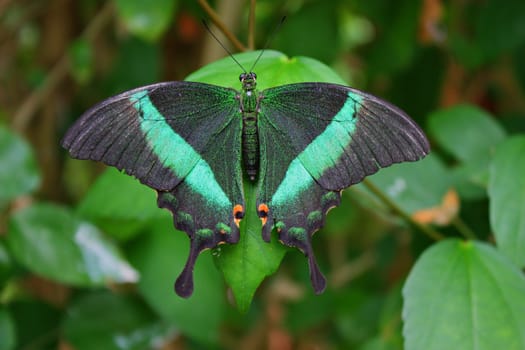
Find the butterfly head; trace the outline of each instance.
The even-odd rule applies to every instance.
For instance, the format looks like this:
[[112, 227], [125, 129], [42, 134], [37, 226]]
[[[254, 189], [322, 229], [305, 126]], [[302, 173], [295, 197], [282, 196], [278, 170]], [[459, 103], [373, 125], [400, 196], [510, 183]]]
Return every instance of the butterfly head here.
[[256, 73], [252, 72], [246, 73], [247, 72], [240, 74], [239, 79], [242, 84], [244, 92], [245, 91], [251, 91], [255, 90], [256, 86], [256, 81], [257, 77]]

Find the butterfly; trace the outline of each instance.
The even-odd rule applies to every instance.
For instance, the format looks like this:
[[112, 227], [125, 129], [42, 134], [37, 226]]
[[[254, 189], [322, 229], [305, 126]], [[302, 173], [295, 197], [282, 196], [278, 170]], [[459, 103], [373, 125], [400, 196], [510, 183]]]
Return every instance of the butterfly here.
[[[317, 264], [311, 242], [313, 234], [324, 225], [327, 211], [340, 203], [342, 190], [385, 167], [395, 163], [419, 160], [429, 153], [429, 144], [421, 128], [401, 110], [387, 102], [367, 93], [342, 85], [320, 82], [301, 82], [257, 90], [257, 75], [251, 71], [245, 71], [239, 76], [241, 90], [198, 82], [180, 81], [158, 83], [133, 89], [104, 100], [84, 113], [67, 132], [61, 143], [74, 158], [99, 161], [122, 170], [158, 192], [157, 205], [172, 212], [175, 227], [187, 233], [190, 240], [189, 257], [175, 284], [176, 294], [187, 298], [193, 293], [193, 267], [200, 252], [223, 243], [238, 243], [240, 236], [239, 226], [247, 210], [256, 212], [261, 222], [262, 240], [270, 242], [272, 229], [284, 245], [297, 248], [306, 255], [314, 291], [319, 294], [326, 288], [326, 281]], [[243, 189], [244, 181], [252, 182], [257, 190], [255, 207], [246, 207]]]

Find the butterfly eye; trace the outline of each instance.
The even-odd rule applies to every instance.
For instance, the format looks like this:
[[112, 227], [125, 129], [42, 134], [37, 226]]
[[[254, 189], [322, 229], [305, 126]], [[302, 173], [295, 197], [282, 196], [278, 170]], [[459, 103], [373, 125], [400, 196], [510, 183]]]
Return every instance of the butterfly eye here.
[[241, 82], [245, 79], [247, 74], [245, 73], [241, 73], [239, 77], [239, 79]]
[[257, 78], [257, 77], [256, 73], [252, 72], [251, 74], [251, 78], [254, 80], [258, 79]]

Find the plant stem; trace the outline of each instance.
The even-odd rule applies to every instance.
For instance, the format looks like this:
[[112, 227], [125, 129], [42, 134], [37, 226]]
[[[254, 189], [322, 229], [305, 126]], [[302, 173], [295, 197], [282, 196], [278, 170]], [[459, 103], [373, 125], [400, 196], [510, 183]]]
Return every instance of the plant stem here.
[[478, 239], [477, 238], [475, 234], [458, 215], [452, 221], [452, 223], [457, 230], [458, 230], [461, 235], [467, 239], [474, 240]]
[[[14, 114], [12, 125], [13, 129], [22, 132], [27, 128], [38, 109], [41, 105], [68, 75], [69, 71], [69, 63], [67, 51], [55, 64], [44, 80], [43, 83], [28, 96]], [[113, 7], [111, 2], [108, 2], [97, 14], [85, 29], [81, 36], [87, 40], [91, 40], [102, 31], [102, 30], [110, 20], [113, 14]]]
[[236, 37], [224, 24], [221, 20], [219, 16], [211, 7], [206, 0], [198, 0], [199, 4], [207, 14], [212, 22], [228, 39], [234, 46], [237, 50], [242, 51], [247, 51], [247, 49]]
[[255, 16], [256, 0], [251, 0], [250, 3], [249, 21], [248, 36], [248, 47], [251, 51], [255, 49]]
[[406, 221], [419, 229], [423, 233], [429, 237], [434, 240], [440, 240], [445, 238], [442, 234], [435, 230], [431, 227], [427, 225], [422, 224], [412, 219], [412, 217], [387, 196], [376, 186], [369, 180], [366, 179], [361, 182], [373, 193], [385, 204], [393, 211], [402, 218]]

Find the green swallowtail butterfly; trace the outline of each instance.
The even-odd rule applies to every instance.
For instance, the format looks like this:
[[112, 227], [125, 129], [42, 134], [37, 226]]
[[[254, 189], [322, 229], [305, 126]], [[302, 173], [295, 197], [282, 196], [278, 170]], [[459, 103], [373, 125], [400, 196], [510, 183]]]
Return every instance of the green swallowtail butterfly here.
[[[181, 81], [158, 83], [127, 91], [101, 102], [85, 112], [67, 132], [62, 143], [74, 158], [96, 160], [123, 170], [158, 192], [158, 206], [171, 210], [175, 227], [187, 233], [190, 239], [190, 252], [185, 267], [175, 283], [176, 293], [186, 298], [193, 293], [193, 268], [199, 252], [222, 243], [236, 243], [239, 239], [239, 224], [247, 210], [256, 212], [261, 221], [262, 238], [268, 242], [273, 228], [283, 244], [300, 249], [307, 257], [312, 284], [316, 293], [321, 293], [327, 284], [317, 265], [311, 245], [312, 234], [323, 226], [327, 210], [339, 204], [342, 190], [361, 181], [364, 177], [394, 163], [419, 160], [429, 152], [429, 144], [422, 130], [400, 109], [374, 96], [346, 86], [319, 82], [289, 84], [258, 91], [256, 73], [245, 72], [240, 75], [241, 90], [197, 82]], [[245, 208], [243, 181], [253, 182], [257, 189], [256, 207]]]

